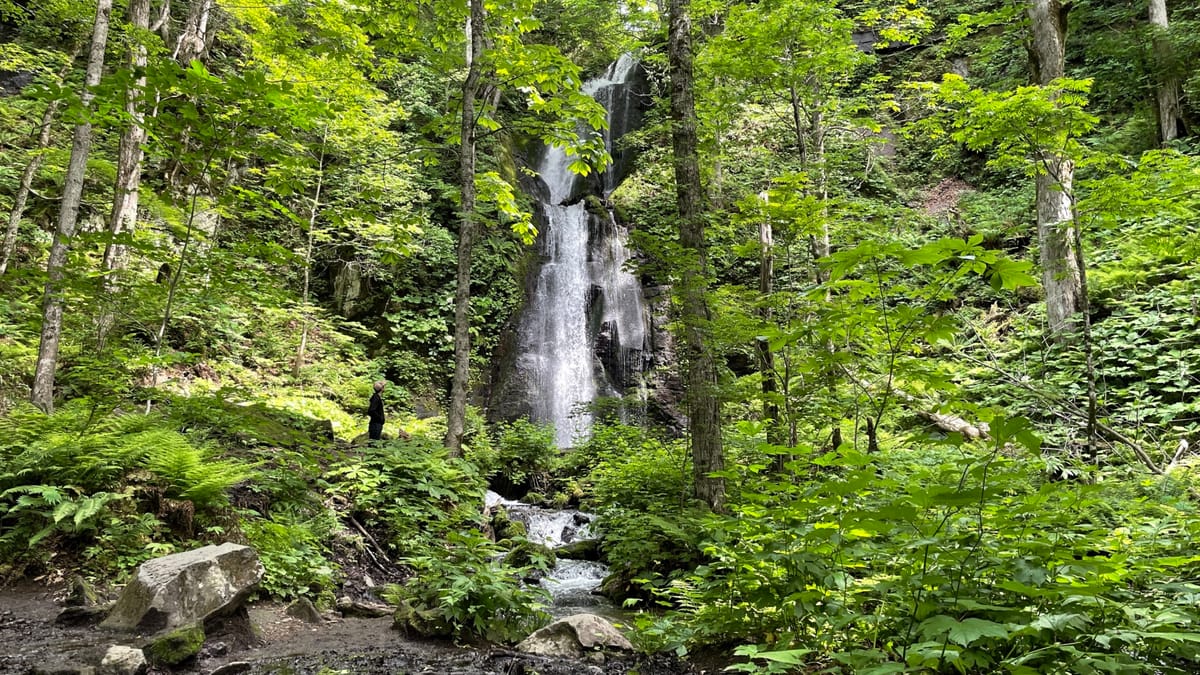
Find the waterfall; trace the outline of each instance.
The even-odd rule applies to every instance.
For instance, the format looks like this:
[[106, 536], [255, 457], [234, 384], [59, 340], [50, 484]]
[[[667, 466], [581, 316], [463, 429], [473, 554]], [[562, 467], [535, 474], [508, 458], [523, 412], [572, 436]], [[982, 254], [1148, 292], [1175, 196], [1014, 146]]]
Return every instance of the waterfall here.
[[[531, 419], [555, 424], [557, 446], [567, 448], [589, 436], [594, 418], [589, 406], [600, 396], [618, 396], [640, 383], [648, 353], [648, 315], [639, 280], [624, 268], [631, 255], [625, 243], [626, 232], [616, 224], [611, 212], [599, 207], [601, 200], [583, 200], [577, 187], [582, 181], [569, 170], [570, 161], [562, 148], [549, 147], [535, 169], [548, 190], [538, 206], [544, 220], [539, 242], [542, 263], [518, 329], [516, 367], [527, 378], [526, 395]], [[605, 135], [605, 145], [614, 160], [599, 179], [598, 196], [606, 199], [618, 185], [629, 157], [615, 146], [621, 135], [633, 126], [639, 113], [630, 85], [637, 72], [635, 59], [625, 54], [599, 77], [587, 82], [583, 88], [608, 110], [609, 131]]]

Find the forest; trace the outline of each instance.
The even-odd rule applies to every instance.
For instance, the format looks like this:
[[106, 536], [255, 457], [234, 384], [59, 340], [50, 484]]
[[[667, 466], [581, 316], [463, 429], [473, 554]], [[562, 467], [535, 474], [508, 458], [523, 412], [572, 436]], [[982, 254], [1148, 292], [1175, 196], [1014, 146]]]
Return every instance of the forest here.
[[[266, 571], [257, 597], [332, 609], [356, 566], [369, 559], [400, 624], [443, 639], [510, 645], [549, 621], [550, 598], [535, 582], [565, 553], [536, 539], [491, 498], [591, 514], [591, 558], [608, 566], [597, 591], [621, 611], [621, 628], [640, 652], [701, 658], [742, 673], [1200, 673], [1200, 473], [1200, 140], [1200, 3], [1146, 0], [0, 0], [0, 584], [122, 586], [146, 560], [225, 541], [252, 546]], [[367, 439], [368, 402], [382, 380], [383, 439]]]

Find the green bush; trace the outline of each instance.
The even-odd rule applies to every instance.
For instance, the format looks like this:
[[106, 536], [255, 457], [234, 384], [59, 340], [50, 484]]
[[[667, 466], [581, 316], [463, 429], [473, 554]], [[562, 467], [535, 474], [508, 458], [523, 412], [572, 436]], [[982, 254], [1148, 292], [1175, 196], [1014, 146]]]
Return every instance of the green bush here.
[[[511, 642], [523, 638], [548, 620], [549, 616], [543, 611], [548, 596], [540, 587], [526, 585], [522, 580], [528, 575], [530, 568], [512, 567], [496, 560], [500, 550], [478, 532], [468, 530], [448, 533], [445, 546], [430, 550], [427, 554], [406, 558], [404, 562], [415, 570], [416, 575], [403, 586], [390, 587], [389, 600], [411, 608], [421, 615], [434, 618], [447, 625], [451, 633], [461, 637], [472, 635], [499, 642]], [[536, 565], [545, 561], [535, 555], [531, 562]]]
[[544, 495], [550, 492], [552, 474], [559, 465], [560, 454], [554, 443], [554, 431], [552, 426], [535, 424], [523, 419], [500, 425], [494, 451], [490, 457], [483, 458], [485, 463], [481, 468], [488, 477], [494, 479], [504, 492], [519, 495], [531, 491]]
[[251, 519], [244, 522], [242, 527], [248, 542], [258, 553], [265, 570], [262, 588], [273, 597], [287, 599], [303, 596], [318, 598], [331, 595], [337, 580], [338, 571], [335, 564], [330, 562], [326, 545], [337, 523], [332, 512], [324, 511], [315, 517], [303, 518], [288, 514], [273, 514], [269, 520]]
[[686, 449], [681, 441], [662, 441], [643, 429], [622, 425], [600, 425], [595, 428], [591, 439], [573, 452], [568, 458], [580, 470], [591, 470], [583, 480], [584, 507], [599, 514], [592, 530], [601, 538], [601, 548], [615, 575], [605, 586], [615, 594], [645, 594], [640, 586], [659, 587], [675, 572], [690, 568], [699, 562], [700, 519], [704, 513], [691, 500], [691, 468], [686, 459]]
[[965, 673], [1136, 672], [1195, 673], [1200, 654], [1194, 628], [1200, 617], [1194, 601], [1200, 588], [1194, 581], [1200, 562], [1191, 543], [1200, 532], [1186, 499], [1167, 505], [1131, 501], [1119, 504], [1123, 514], [1115, 530], [1106, 516], [1122, 493], [1100, 485], [1043, 482], [1037, 442], [1023, 420], [993, 420], [990, 447], [915, 448], [912, 454], [933, 455], [915, 463], [902, 451], [893, 456], [831, 453], [810, 462], [822, 471], [821, 480], [796, 484], [746, 477], [753, 485], [728, 516], [708, 519], [701, 548], [708, 561], [672, 584], [667, 593], [679, 609], [649, 633], [661, 644], [741, 643], [741, 672], [790, 672], [801, 665], [838, 673], [950, 672]]
[[372, 531], [382, 533], [381, 542], [397, 555], [410, 555], [442, 541], [447, 534], [481, 526], [485, 487], [474, 466], [464, 460], [450, 458], [440, 443], [427, 439], [415, 438], [371, 444], [363, 448], [360, 456], [346, 459], [332, 466], [326, 476], [329, 492], [349, 501], [350, 512]]
[[45, 556], [36, 548], [53, 535], [65, 537], [97, 564], [114, 564], [124, 569], [147, 557], [162, 523], [140, 511], [159, 509], [168, 499], [191, 503], [181, 509], [185, 521], [176, 524], [190, 533], [193, 518], [215, 520], [228, 504], [228, 489], [252, 477], [252, 467], [244, 462], [219, 457], [212, 446], [192, 443], [161, 416], [106, 411], [80, 398], [48, 416], [25, 404], [0, 421], [0, 545], [5, 559], [31, 561]]

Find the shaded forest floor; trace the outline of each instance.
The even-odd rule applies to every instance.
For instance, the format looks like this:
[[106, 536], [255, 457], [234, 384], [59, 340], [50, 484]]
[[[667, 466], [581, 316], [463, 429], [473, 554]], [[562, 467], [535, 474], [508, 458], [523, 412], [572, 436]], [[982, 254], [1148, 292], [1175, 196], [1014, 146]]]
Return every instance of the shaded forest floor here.
[[[392, 628], [392, 618], [328, 618], [316, 625], [286, 615], [283, 603], [263, 602], [250, 605], [248, 613], [256, 639], [247, 641], [237, 628], [210, 636], [198, 657], [172, 671], [151, 669], [150, 673], [285, 673], [292, 675], [327, 673], [381, 674], [426, 673], [445, 675], [516, 675], [536, 672], [542, 675], [616, 675], [635, 671], [643, 675], [699, 675], [720, 669], [695, 667], [666, 654], [613, 659], [599, 665], [520, 654], [494, 645], [458, 645], [444, 641], [415, 639]], [[97, 662], [109, 645], [132, 643], [93, 626], [61, 626], [54, 619], [63, 608], [60, 589], [33, 584], [0, 589], [0, 675], [79, 672], [77, 665]]]

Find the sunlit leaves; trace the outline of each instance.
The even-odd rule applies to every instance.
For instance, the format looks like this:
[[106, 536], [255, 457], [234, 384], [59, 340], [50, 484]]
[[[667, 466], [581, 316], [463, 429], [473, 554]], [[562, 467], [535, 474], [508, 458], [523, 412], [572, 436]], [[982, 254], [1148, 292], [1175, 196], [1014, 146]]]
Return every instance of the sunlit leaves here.
[[1058, 79], [1046, 86], [1024, 86], [1008, 91], [992, 92], [970, 86], [959, 75], [945, 74], [940, 84], [912, 85], [914, 89], [930, 94], [939, 114], [920, 122], [919, 129], [935, 138], [943, 134], [973, 150], [995, 149], [988, 165], [997, 168], [1022, 168], [1031, 175], [1043, 174], [1047, 170], [1041, 158], [1044, 152], [1063, 157], [1078, 157], [1081, 153], [1079, 138], [1095, 127], [1099, 119], [1085, 109], [1091, 84], [1089, 80]]

